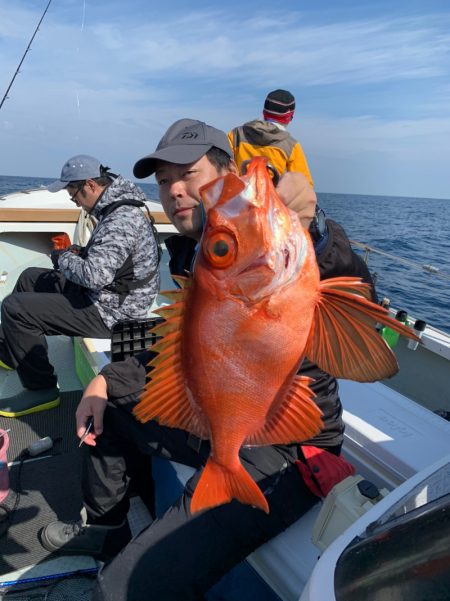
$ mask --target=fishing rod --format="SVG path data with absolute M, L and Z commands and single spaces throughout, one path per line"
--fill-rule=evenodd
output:
M 12 78 L 0 104 L 0 109 L 1 109 L 5 101 L 8 97 L 8 93 L 12 86 L 14 81 L 20 70 L 20 68 L 27 54 L 30 49 L 31 45 L 44 18 L 52 1 L 53 0 L 49 0 L 49 1 L 33 34 L 27 47 L 17 68 Z
M 365 251 L 365 255 L 364 259 L 367 264 L 368 262 L 368 257 L 371 252 L 387 257 L 397 262 L 416 268 L 420 269 L 438 277 L 450 280 L 450 274 L 443 272 L 437 267 L 430 264 L 422 264 L 393 255 L 389 253 L 354 240 L 350 240 L 351 244 Z

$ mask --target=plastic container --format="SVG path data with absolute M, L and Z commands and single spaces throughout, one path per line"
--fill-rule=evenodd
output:
M 322 551 L 326 549 L 340 534 L 384 497 L 388 494 L 388 490 L 384 488 L 380 490 L 373 484 L 359 475 L 348 477 L 333 487 L 325 499 L 315 523 L 313 527 L 312 542 Z
M 418 319 L 414 324 L 413 329 L 415 333 L 418 336 L 419 340 L 422 336 L 427 324 L 426 323 L 425 321 Z M 407 346 L 408 349 L 412 350 L 416 350 L 418 346 L 419 342 L 415 340 L 409 340 Z
M 401 334 L 386 326 L 381 329 L 381 335 L 385 341 L 386 341 L 390 348 L 394 348 L 398 342 Z M 395 316 L 396 320 L 405 324 L 407 323 L 407 312 L 403 310 L 399 310 Z
M 165 320 L 161 318 L 150 318 L 143 320 L 120 321 L 113 327 L 111 337 L 111 361 L 121 361 L 130 356 L 133 356 L 152 346 L 157 340 L 157 336 L 151 332 L 152 327 Z
M 9 445 L 9 439 L 8 432 L 0 428 L 0 504 L 8 496 L 9 490 L 9 477 L 8 466 L 7 453 Z

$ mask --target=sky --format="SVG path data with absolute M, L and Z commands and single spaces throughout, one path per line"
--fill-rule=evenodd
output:
M 152 151 L 169 125 L 177 119 L 187 117 L 202 120 L 226 131 L 260 115 L 267 92 L 279 88 L 290 90 L 296 98 L 296 113 L 288 131 L 301 142 L 318 192 L 442 198 L 450 198 L 450 0 L 287 0 L 281 5 L 263 0 L 215 2 L 200 0 L 53 0 L 0 111 L 0 175 L 58 177 L 64 161 L 75 154 L 90 154 L 131 180 L 134 162 Z M 49 0 L 0 0 L 0 102 L 4 95 Z

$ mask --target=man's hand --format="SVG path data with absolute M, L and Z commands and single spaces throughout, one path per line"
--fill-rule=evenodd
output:
M 105 378 L 100 374 L 92 380 L 86 388 L 76 412 L 76 422 L 77 436 L 81 439 L 84 433 L 90 416 L 93 416 L 93 427 L 85 439 L 84 443 L 91 446 L 96 446 L 96 437 L 100 436 L 103 430 L 103 418 L 107 402 L 107 386 Z
M 59 258 L 62 254 L 66 252 L 70 252 L 77 255 L 81 255 L 85 248 L 78 245 L 74 244 L 64 249 L 55 249 L 51 251 L 50 256 L 55 270 L 59 269 Z
M 53 264 L 54 269 L 57 270 L 59 267 L 59 258 L 62 253 L 66 252 L 66 249 L 53 249 L 50 254 L 50 258 Z
M 303 226 L 308 229 L 314 216 L 317 202 L 317 198 L 307 179 L 302 173 L 296 172 L 286 172 L 281 178 L 276 188 L 278 194 L 285 205 L 297 213 L 300 220 Z
M 85 248 L 81 246 L 76 244 L 73 244 L 68 247 L 67 248 L 66 250 L 71 252 L 72 253 L 77 255 L 81 255 L 83 253 L 84 249 Z

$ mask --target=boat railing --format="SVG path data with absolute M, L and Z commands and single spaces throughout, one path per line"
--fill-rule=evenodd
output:
M 14 194 L 23 194 L 27 195 L 37 191 L 47 190 L 45 186 L 38 186 L 40 187 L 26 189 L 14 190 L 0 195 L 0 200 L 7 200 L 9 195 Z

